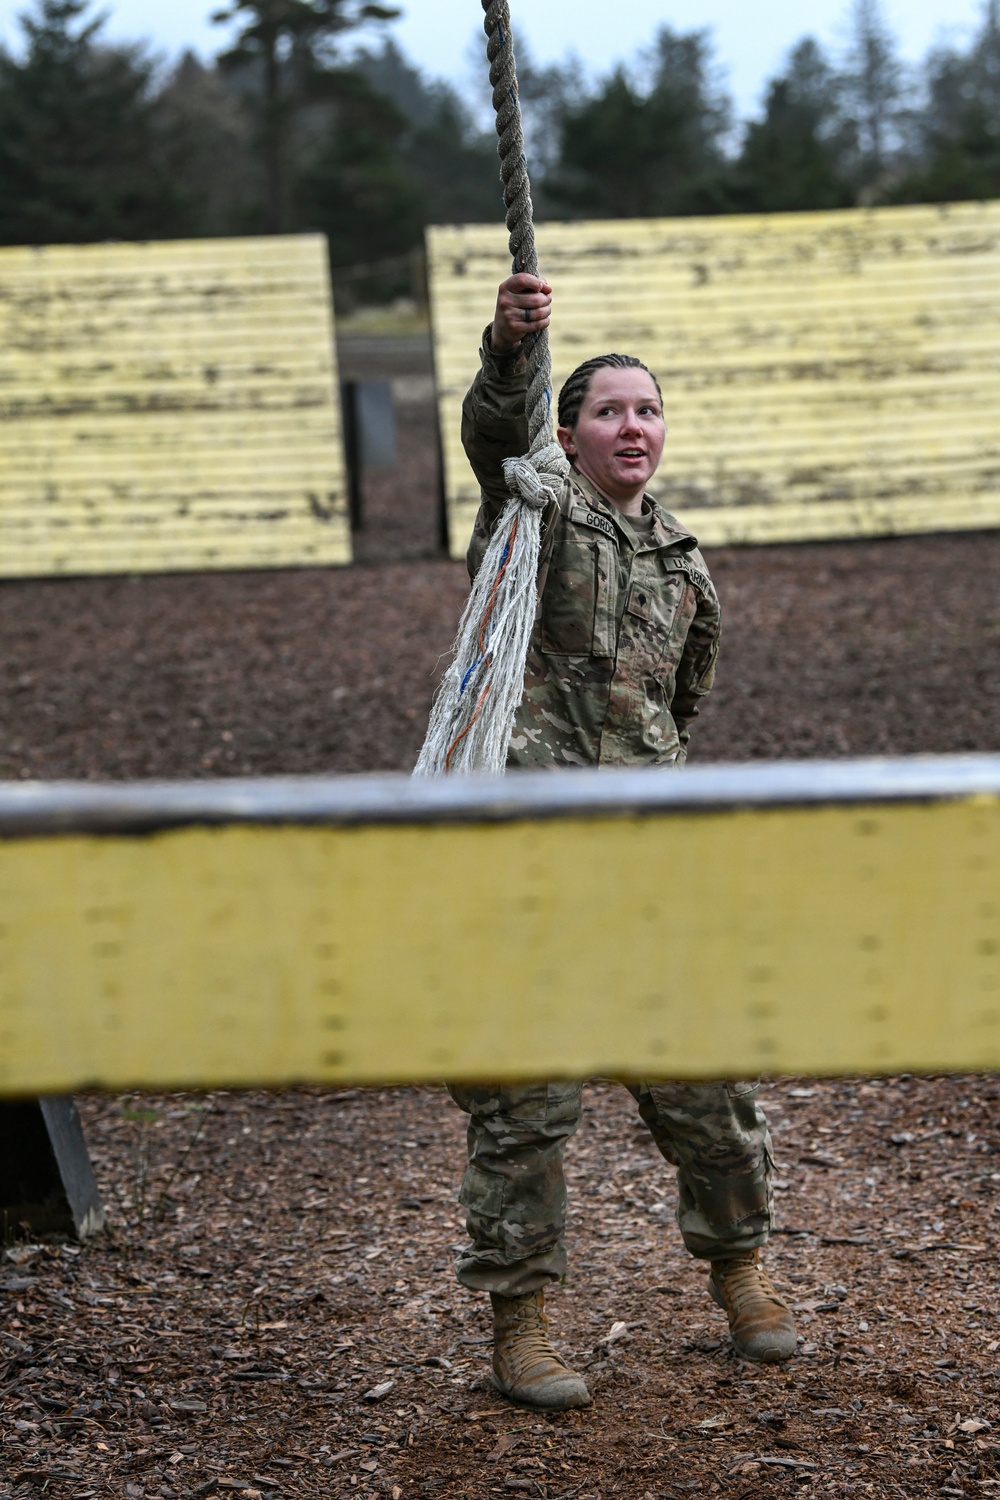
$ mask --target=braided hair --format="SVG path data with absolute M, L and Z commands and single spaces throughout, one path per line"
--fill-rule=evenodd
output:
M 594 375 L 600 368 L 639 369 L 650 375 L 662 405 L 662 392 L 655 376 L 637 357 L 615 353 L 609 353 L 589 359 L 577 366 L 561 387 L 558 399 L 558 425 L 572 431 L 577 423 L 582 405 Z

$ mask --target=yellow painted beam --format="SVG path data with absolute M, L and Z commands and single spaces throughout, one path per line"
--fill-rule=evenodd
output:
M 349 562 L 351 555 L 326 244 L 320 235 L 223 240 L 0 249 L 0 577 L 308 565 Z
M 794 789 L 775 801 L 758 795 L 769 774 L 734 768 L 713 783 L 711 770 L 643 774 L 644 804 L 612 773 L 528 773 L 493 783 L 476 803 L 448 805 L 449 788 L 392 781 L 406 807 L 360 810 L 366 784 L 345 782 L 339 812 L 293 803 L 253 820 L 254 784 L 232 784 L 206 810 L 195 787 L 188 811 L 163 817 L 152 793 L 130 824 L 89 819 L 96 832 L 67 832 L 63 813 L 34 828 L 10 823 L 0 843 L 0 1094 L 30 1094 L 94 1086 L 166 1088 L 566 1075 L 695 1076 L 1000 1068 L 1000 761 L 978 790 L 932 795 L 918 788 L 884 799 L 875 788 L 832 801 L 818 778 L 813 799 Z
M 537 228 L 540 263 L 556 289 L 552 345 L 556 387 L 579 361 L 610 349 L 638 354 L 661 378 L 670 433 L 653 491 L 708 544 L 753 543 L 1000 526 L 1000 202 L 757 216 L 542 224 Z M 429 229 L 428 256 L 446 489 L 453 552 L 463 555 L 478 502 L 478 488 L 460 446 L 460 406 L 478 365 L 477 349 L 500 280 L 510 272 L 505 232 L 500 223 Z

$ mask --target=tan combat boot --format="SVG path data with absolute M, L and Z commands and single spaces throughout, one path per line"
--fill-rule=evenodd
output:
M 792 1314 L 759 1263 L 759 1253 L 755 1250 L 731 1259 L 712 1261 L 708 1286 L 713 1299 L 727 1313 L 732 1340 L 737 1353 L 749 1360 L 770 1363 L 781 1362 L 791 1357 L 796 1348 L 796 1331 Z
M 493 1380 L 497 1388 L 510 1399 L 544 1410 L 563 1410 L 591 1405 L 591 1396 L 582 1377 L 569 1368 L 551 1343 L 544 1306 L 544 1293 L 540 1291 L 510 1299 L 490 1293 L 494 1319 Z

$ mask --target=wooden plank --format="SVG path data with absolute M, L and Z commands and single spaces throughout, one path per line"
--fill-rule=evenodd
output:
M 994 1069 L 1000 1067 L 1000 758 L 951 758 L 921 762 L 714 768 L 659 772 L 549 773 L 425 783 L 402 777 L 155 787 L 11 787 L 0 792 L 0 1094 L 30 1094 L 94 1086 L 163 1088 L 613 1074 L 628 1077 Z
M 556 388 L 577 363 L 609 348 L 637 354 L 661 378 L 670 433 L 653 492 L 709 545 L 996 527 L 1000 519 L 1000 202 L 798 214 L 539 225 L 540 260 L 556 291 L 552 346 Z M 460 444 L 460 402 L 476 370 L 478 342 L 509 264 L 502 225 L 433 228 L 427 232 L 436 366 L 453 553 L 464 555 L 479 493 Z
M 349 562 L 350 550 L 326 245 L 322 235 L 252 239 L 0 249 L 0 576 L 320 565 Z

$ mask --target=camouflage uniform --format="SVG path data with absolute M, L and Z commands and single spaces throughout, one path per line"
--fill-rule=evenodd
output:
M 531 1292 L 561 1278 L 567 1269 L 564 1230 L 567 1197 L 563 1173 L 564 1145 L 580 1124 L 582 1085 L 574 1082 L 513 1086 L 451 1087 L 452 1098 L 469 1116 L 469 1162 L 459 1195 L 472 1245 L 458 1257 L 457 1278 L 467 1286 L 511 1297 Z M 665 1159 L 677 1168 L 678 1222 L 685 1245 L 698 1258 L 721 1260 L 765 1244 L 773 1221 L 770 1181 L 773 1149 L 754 1083 L 646 1083 L 630 1086 L 643 1119 Z
M 719 602 L 694 537 L 646 495 L 642 521 L 627 520 L 575 471 L 544 515 L 538 610 L 528 656 L 524 701 L 516 718 L 508 766 L 681 765 L 699 700 L 712 686 L 720 627 Z M 451 1088 L 452 1098 L 469 1116 L 469 1163 L 460 1193 L 472 1245 L 459 1258 L 458 1277 L 465 1285 L 511 1297 L 535 1291 L 565 1274 L 563 1151 L 580 1122 L 581 1084 L 574 1082 Z M 677 1168 L 679 1226 L 687 1249 L 700 1258 L 723 1260 L 763 1245 L 772 1226 L 771 1142 L 754 1083 L 643 1083 L 630 1089 L 662 1155 Z M 507 497 L 501 460 L 527 450 L 523 361 L 516 355 L 495 357 L 485 338 L 481 368 L 463 406 L 463 443 L 482 490 L 482 502 L 469 552 L 469 570 L 474 575 Z
M 524 699 L 516 719 L 508 762 L 511 767 L 670 765 L 684 762 L 691 724 L 713 681 L 720 626 L 719 601 L 694 537 L 649 497 L 644 523 L 630 522 L 576 471 L 544 514 L 538 612 L 527 659 Z M 501 460 L 527 450 L 523 368 L 516 356 L 496 359 L 483 344 L 483 366 L 463 405 L 462 438 L 483 497 L 468 555 L 470 573 L 475 574 L 507 497 Z

